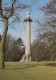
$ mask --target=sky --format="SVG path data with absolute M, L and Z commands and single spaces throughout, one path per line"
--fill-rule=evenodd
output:
M 27 5 L 30 4 L 31 6 L 32 7 L 28 9 L 28 8 L 19 12 L 21 19 L 21 21 L 24 21 L 24 18 L 26 18 L 27 14 L 26 15 L 27 11 L 30 11 L 30 16 L 33 20 L 31 24 L 31 42 L 35 39 L 36 31 L 37 28 L 38 30 L 39 26 L 38 24 L 37 26 L 35 22 L 34 24 L 34 19 L 38 19 L 41 23 L 42 20 L 45 16 L 44 12 L 42 12 L 39 8 L 45 5 L 47 5 L 45 4 L 51 0 L 35 0 L 37 1 L 33 0 L 19 0 L 21 4 L 22 3 L 23 3 Z M 26 29 L 25 30 L 26 24 L 25 22 L 17 22 L 19 23 L 15 23 L 13 26 L 17 29 L 15 31 L 12 27 L 11 29 L 11 26 L 9 26 L 8 31 L 7 33 L 10 34 L 16 39 L 20 37 L 21 37 L 25 44 Z M 3 32 L 4 27 L 4 23 L 0 21 L 0 34 L 4 33 Z M 11 2 L 13 0 L 7 0 L 3 0 L 3 4 L 6 3 L 8 3 L 8 1 L 10 1 L 11 4 Z M 10 21 L 13 19 L 9 19 Z M 0 17 L 0 19 L 1 19 L 1 18 Z M 9 5 L 10 5 L 10 4 L 9 4 Z

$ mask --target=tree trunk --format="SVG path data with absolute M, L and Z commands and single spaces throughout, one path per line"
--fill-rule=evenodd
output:
M 5 25 L 4 28 L 3 34 L 2 38 L 0 42 L 0 68 L 5 68 L 4 57 L 4 51 L 6 39 L 6 36 L 8 28 L 8 19 L 7 18 L 3 18 L 3 21 Z
M 0 68 L 5 68 L 4 59 L 4 55 L 2 45 L 0 41 Z
M 51 61 L 53 61 L 52 51 L 51 54 Z

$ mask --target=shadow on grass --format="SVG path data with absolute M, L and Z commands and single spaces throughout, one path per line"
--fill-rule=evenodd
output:
M 4 68 L 9 70 L 12 69 L 10 70 L 20 69 L 24 69 L 34 67 L 38 66 L 36 65 L 32 65 L 31 66 L 19 67 L 21 68 L 17 67 L 19 68 L 15 67 Z
M 47 64 L 45 65 L 47 66 L 56 67 L 56 63 L 49 63 Z

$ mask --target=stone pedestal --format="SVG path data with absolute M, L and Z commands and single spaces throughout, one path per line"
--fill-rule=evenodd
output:
M 25 55 L 27 54 L 23 55 L 22 60 L 21 58 L 20 62 L 31 62 L 31 56 L 29 55 Z

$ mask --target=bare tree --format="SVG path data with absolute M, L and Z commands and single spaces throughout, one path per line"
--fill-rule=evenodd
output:
M 2 4 L 2 1 L 4 0 L 0 0 L 0 18 L 1 16 L 3 23 L 4 21 L 4 28 L 2 38 L 0 41 L 0 68 L 5 68 L 4 59 L 4 51 L 6 39 L 6 35 L 8 30 L 8 22 L 9 18 L 13 16 L 13 15 L 17 17 L 15 19 L 15 20 L 12 21 L 14 22 L 16 21 L 19 20 L 18 14 L 15 13 L 16 9 L 24 9 L 29 7 L 29 6 L 22 4 L 18 4 L 18 7 L 17 5 L 17 4 L 16 4 L 18 0 L 10 0 L 12 1 L 9 7 L 7 4 Z M 7 5 L 7 6 L 6 7 L 6 5 Z M 15 15 L 15 14 L 16 14 L 17 15 Z
M 41 10 L 44 11 L 45 15 L 46 15 L 46 17 L 44 22 L 44 26 L 47 26 L 49 32 L 47 33 L 50 38 L 48 38 L 50 40 L 48 41 L 50 43 L 51 49 L 53 45 L 55 45 L 55 44 L 52 44 L 52 41 L 53 43 L 55 42 L 56 39 L 55 34 L 56 34 L 56 0 L 50 0 L 51 1 L 46 4 L 45 6 L 42 7 Z M 53 60 L 53 55 L 54 53 L 52 54 L 52 52 L 51 52 L 51 62 Z M 51 38 L 52 35 L 53 39 Z M 53 39 L 54 39 L 54 42 L 53 42 Z M 53 47 L 53 50 L 54 50 L 54 47 Z M 51 35 L 50 34 L 51 33 Z M 52 51 L 52 50 L 51 50 Z
M 52 26 L 50 27 L 55 28 L 56 26 L 56 0 L 50 0 L 50 2 L 45 5 L 47 6 L 44 6 L 41 8 L 42 12 L 43 10 L 46 15 L 45 22 L 46 27 L 47 26 Z

